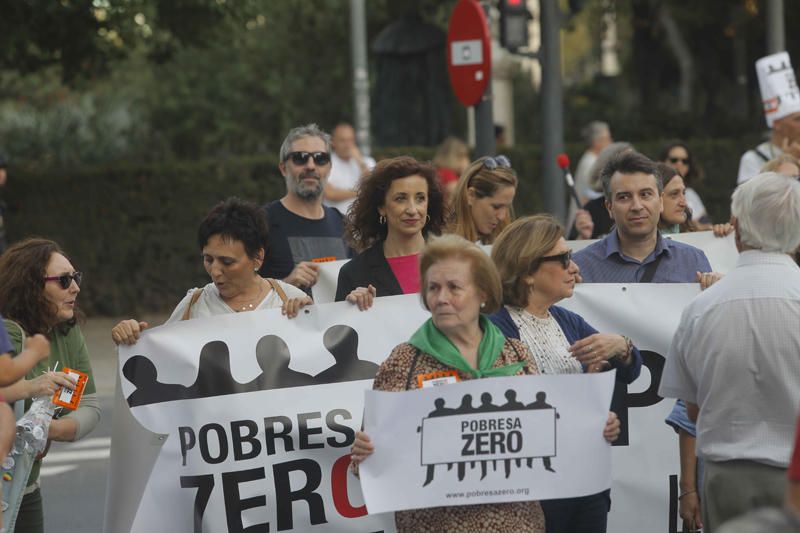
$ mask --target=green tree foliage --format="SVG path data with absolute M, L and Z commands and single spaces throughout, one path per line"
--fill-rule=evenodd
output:
M 80 78 L 109 72 L 115 63 L 137 48 L 145 46 L 155 58 L 167 59 L 178 45 L 199 45 L 214 37 L 215 29 L 228 18 L 236 17 L 248 3 L 222 0 L 1 0 L 0 5 L 0 66 L 4 70 L 14 70 L 24 74 L 38 71 L 51 66 L 58 66 L 64 81 L 70 83 Z
M 51 161 L 61 163 L 112 161 L 118 159 L 151 160 L 273 153 L 290 126 L 314 121 L 329 129 L 342 120 L 352 120 L 352 81 L 350 54 L 349 0 L 91 0 L 62 2 L 42 2 L 47 8 L 39 15 L 44 25 L 30 23 L 28 11 L 12 18 L 14 31 L 0 38 L 0 44 L 14 40 L 47 43 L 47 47 L 33 46 L 32 51 L 5 54 L 0 64 L 17 73 L 0 73 L 0 145 L 18 159 Z M 425 20 L 444 28 L 453 0 L 370 0 L 367 4 L 368 43 L 390 21 L 408 11 L 422 14 Z M 69 32 L 85 45 L 82 52 L 64 60 L 67 35 L 51 35 L 39 29 L 54 25 L 67 12 L 74 12 L 75 22 L 70 22 Z M 0 0 L 0 5 L 18 3 L 14 0 Z M 38 2 L 18 2 L 32 6 Z
M 143 161 L 274 153 L 285 132 L 293 125 L 314 121 L 329 129 L 339 120 L 352 120 L 349 0 L 0 0 L 0 148 L 15 159 L 65 165 L 123 160 Z M 618 138 L 645 138 L 722 136 L 763 130 L 753 62 L 765 52 L 765 0 L 584 0 L 580 12 L 567 21 L 565 42 L 578 35 L 582 46 L 564 46 L 566 139 L 577 141 L 581 126 L 593 118 L 609 120 Z M 410 12 L 422 15 L 423 20 L 444 29 L 455 0 L 367 0 L 368 43 L 392 21 Z M 680 69 L 657 14 L 667 7 L 694 61 L 690 112 L 678 112 Z M 538 125 L 540 101 L 527 75 L 514 80 L 517 141 L 538 143 L 542 134 Z M 609 79 L 596 74 L 606 10 L 615 11 L 623 75 Z M 800 35 L 792 31 L 792 22 L 800 17 L 800 2 L 784 2 L 788 50 L 800 64 Z M 464 108 L 452 105 L 452 133 L 465 135 Z M 403 90 L 419 90 L 411 84 Z
M 616 9 L 620 39 L 619 49 L 624 68 L 622 77 L 612 79 L 594 78 L 571 88 L 567 104 L 574 113 L 576 137 L 580 124 L 597 117 L 609 119 L 623 138 L 691 137 L 724 137 L 741 132 L 756 132 L 765 128 L 754 65 L 756 60 L 766 54 L 766 0 L 705 0 L 701 2 L 682 0 L 598 0 L 586 3 L 585 22 L 591 26 L 596 46 L 593 52 L 599 58 L 600 13 L 605 5 L 613 4 Z M 679 107 L 680 66 L 660 18 L 661 11 L 666 9 L 674 21 L 680 36 L 688 48 L 692 63 L 691 108 L 683 113 Z M 786 26 L 786 47 L 793 59 L 796 69 L 800 61 L 800 37 L 792 30 L 794 21 L 800 19 L 800 2 L 783 2 Z

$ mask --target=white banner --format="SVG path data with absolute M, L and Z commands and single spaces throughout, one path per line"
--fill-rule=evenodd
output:
M 664 236 L 667 238 L 680 242 L 691 245 L 702 250 L 706 254 L 713 271 L 725 274 L 731 270 L 736 264 L 739 254 L 735 244 L 735 239 L 734 232 L 724 237 L 715 237 L 711 231 L 705 231 L 703 232 L 695 232 L 675 234 Z
M 354 431 L 360 427 L 364 395 L 380 363 L 397 343 L 408 338 L 429 315 L 414 296 L 381 298 L 368 314 L 346 303 L 309 307 L 294 320 L 287 320 L 278 309 L 191 320 L 146 331 L 135 346 L 119 348 L 121 390 L 117 391 L 131 407 L 118 400 L 114 430 L 105 531 L 147 532 L 238 531 L 253 525 L 272 530 L 329 531 L 394 531 L 393 516 L 367 516 L 358 482 L 347 470 Z M 150 433 L 138 448 L 128 445 L 139 424 Z M 139 480 L 137 490 L 130 489 L 131 480 Z
M 339 271 L 343 265 L 350 260 L 346 259 L 322 263 L 319 264 L 319 276 L 317 281 L 312 288 L 312 297 L 315 303 L 327 303 L 334 302 L 336 293 Z
M 406 392 L 366 391 L 364 425 L 375 446 L 375 453 L 360 465 L 360 476 L 368 511 L 378 513 L 419 508 L 585 496 L 603 491 L 611 486 L 611 448 L 602 436 L 614 386 L 614 373 L 599 374 L 511 377 L 475 380 Z
M 392 515 L 366 515 L 358 481 L 346 472 L 347 458 L 354 431 L 360 427 L 364 391 L 371 388 L 370 376 L 395 345 L 405 341 L 430 314 L 422 309 L 418 294 L 377 299 L 374 308 L 364 313 L 345 303 L 312 306 L 292 321 L 281 316 L 279 310 L 251 312 L 183 322 L 146 331 L 136 346 L 121 349 L 104 531 L 144 531 L 241 531 L 245 527 L 270 524 L 270 530 L 327 531 L 393 531 Z M 578 285 L 575 296 L 562 304 L 578 312 L 598 330 L 627 334 L 643 352 L 645 364 L 640 378 L 627 390 L 625 408 L 618 413 L 625 424 L 621 445 L 613 447 L 612 506 L 608 531 L 675 531 L 678 460 L 676 435 L 662 422 L 673 403 L 657 397 L 658 378 L 683 306 L 699 291 L 697 284 Z
M 692 245 L 703 250 L 708 259 L 714 272 L 727 273 L 736 263 L 738 256 L 733 234 L 721 238 L 715 237 L 711 231 L 675 234 L 664 236 L 670 239 Z M 336 292 L 339 270 L 349 260 L 340 260 L 320 264 L 318 281 L 312 288 L 312 296 L 316 303 L 329 303 L 334 301 Z M 575 240 L 566 242 L 574 253 L 597 241 L 592 240 Z M 491 245 L 481 246 L 487 253 L 491 253 Z
M 665 400 L 658 396 L 657 391 L 669 346 L 680 319 L 682 308 L 700 292 L 697 284 L 582 284 L 577 286 L 573 297 L 559 304 L 579 314 L 598 331 L 620 333 L 630 337 L 642 353 L 644 363 L 640 377 L 625 390 L 623 406 L 617 413 L 622 423 L 622 434 L 613 448 L 612 503 L 608 526 L 608 532 L 661 531 L 677 533 L 677 507 L 679 463 L 677 434 L 664 423 L 674 404 L 674 400 Z

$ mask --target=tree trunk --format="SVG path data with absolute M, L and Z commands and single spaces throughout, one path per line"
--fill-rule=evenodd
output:
M 672 16 L 667 6 L 663 4 L 658 9 L 658 22 L 664 30 L 668 47 L 678 63 L 680 74 L 678 109 L 683 112 L 689 112 L 692 108 L 692 91 L 694 72 L 694 64 L 691 52 L 688 46 Z

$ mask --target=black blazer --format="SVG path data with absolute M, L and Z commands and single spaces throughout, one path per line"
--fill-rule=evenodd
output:
M 376 288 L 378 297 L 384 296 L 401 295 L 403 291 L 384 255 L 383 248 L 383 241 L 381 241 L 359 254 L 343 265 L 339 272 L 335 301 L 343 301 L 352 290 L 358 287 L 367 287 L 370 283 Z

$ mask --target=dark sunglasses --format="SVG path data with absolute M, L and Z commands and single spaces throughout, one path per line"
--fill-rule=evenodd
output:
M 57 276 L 46 277 L 43 279 L 47 282 L 48 281 L 57 281 L 62 289 L 66 290 L 70 287 L 73 279 L 78 286 L 81 285 L 83 274 L 82 272 L 76 271 L 76 272 L 64 274 Z
M 306 164 L 309 158 L 313 158 L 315 165 L 320 166 L 327 165 L 331 160 L 330 154 L 326 152 L 317 152 L 295 151 L 288 154 L 284 161 L 291 159 L 294 164 L 300 166 Z
M 684 158 L 670 157 L 668 159 L 671 164 L 684 163 L 682 164 L 687 165 L 689 164 L 689 160 L 688 158 Z
M 568 269 L 572 260 L 572 250 L 569 250 L 561 254 L 551 256 L 547 256 L 540 258 L 540 262 L 550 261 L 559 262 L 564 269 Z
M 488 157 L 483 160 L 483 166 L 490 170 L 494 170 L 499 167 L 507 168 L 511 168 L 511 164 L 509 159 L 504 155 L 500 155 L 493 157 Z

